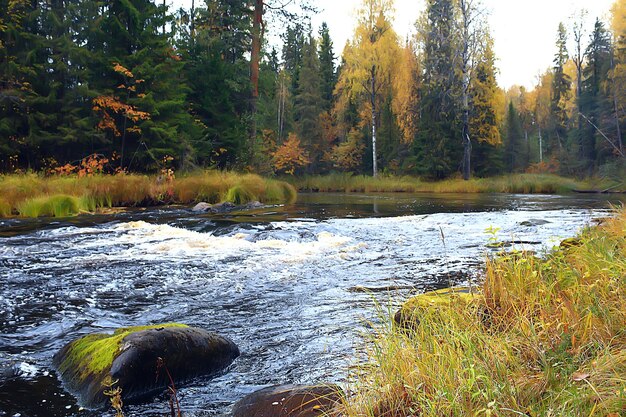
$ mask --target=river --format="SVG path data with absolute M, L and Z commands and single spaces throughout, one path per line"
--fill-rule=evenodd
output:
M 118 214 L 81 216 L 68 219 L 0 220 L 0 416 L 99 416 L 104 414 L 80 409 L 73 397 L 65 392 L 50 367 L 53 354 L 66 343 L 87 333 L 112 331 L 118 327 L 166 322 L 181 322 L 220 333 L 233 339 L 243 352 L 226 374 L 214 379 L 199 379 L 179 390 L 184 415 L 225 415 L 234 401 L 253 391 L 271 384 L 295 383 L 344 382 L 369 323 L 379 317 L 377 310 L 392 310 L 411 294 L 479 280 L 481 266 L 490 249 L 488 227 L 499 228 L 497 238 L 518 248 L 541 251 L 573 235 L 594 218 L 608 215 L 609 197 L 585 195 L 581 196 L 354 194 L 303 194 L 294 206 L 266 208 L 236 215 L 216 216 L 195 214 L 185 207 L 126 211 Z M 158 397 L 153 403 L 126 406 L 127 416 L 167 415 L 167 401 Z

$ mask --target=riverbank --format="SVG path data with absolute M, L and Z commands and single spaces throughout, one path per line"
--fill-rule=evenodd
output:
M 53 216 L 62 217 L 87 212 L 92 213 L 104 208 L 115 207 L 146 207 L 170 204 L 190 204 L 202 201 L 212 203 L 231 202 L 238 205 L 256 201 L 268 204 L 293 203 L 297 197 L 297 191 L 286 182 L 263 178 L 252 174 L 240 174 L 229 172 L 208 171 L 180 177 L 170 177 L 129 174 L 125 175 L 63 176 L 46 177 L 35 174 L 0 176 L 0 217 L 18 216 L 25 217 Z
M 531 194 L 562 194 L 577 190 L 606 189 L 616 184 L 609 184 L 602 181 L 579 181 L 554 175 L 538 174 L 513 174 L 505 176 L 489 178 L 476 178 L 466 181 L 460 178 L 434 182 L 429 182 L 413 177 L 380 176 L 376 178 L 365 176 L 355 176 L 347 174 L 333 174 L 322 176 L 308 176 L 300 178 L 285 178 L 300 191 L 325 192 L 385 192 L 426 193 L 508 193 Z
M 503 255 L 487 261 L 484 285 L 479 293 L 466 302 L 467 297 L 450 297 L 444 303 L 412 303 L 415 320 L 400 326 L 391 320 L 376 332 L 369 351 L 369 365 L 361 368 L 352 388 L 355 394 L 346 406 L 345 414 L 349 416 L 533 415 L 620 416 L 626 411 L 626 235 L 626 211 L 622 211 L 600 226 L 585 230 L 577 239 L 571 239 L 543 259 L 527 254 Z

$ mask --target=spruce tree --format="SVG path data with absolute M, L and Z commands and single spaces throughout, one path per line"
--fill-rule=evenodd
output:
M 320 62 L 317 53 L 317 47 L 315 39 L 310 34 L 308 38 L 305 42 L 302 51 L 302 62 L 299 74 L 300 79 L 298 89 L 295 97 L 294 108 L 297 130 L 299 136 L 305 149 L 307 150 L 310 159 L 312 163 L 310 168 L 315 169 L 321 157 L 324 150 L 320 145 L 320 115 L 323 111 L 322 87 L 323 79 L 320 73 Z
M 597 139 L 600 135 L 595 126 L 599 128 L 604 128 L 603 123 L 605 119 L 611 120 L 611 108 L 609 98 L 606 94 L 604 86 L 607 85 L 611 63 L 612 48 L 610 35 L 599 18 L 595 24 L 590 43 L 585 52 L 585 57 L 587 64 L 583 71 L 583 77 L 580 108 L 585 122 L 580 133 L 580 160 L 586 175 L 592 175 L 598 161 L 597 146 Z M 614 149 L 609 149 L 604 158 L 612 153 Z
M 504 163 L 505 161 L 505 169 L 509 172 L 521 172 L 526 166 L 524 165 L 526 148 L 519 114 L 514 106 L 512 102 L 510 102 L 508 107 L 506 123 L 505 148 Z
M 320 38 L 318 51 L 320 66 L 322 99 L 324 100 L 323 106 L 325 111 L 329 111 L 332 105 L 334 89 L 337 82 L 335 68 L 335 58 L 333 50 L 333 43 L 331 39 L 329 29 L 326 23 L 323 22 L 319 32 Z
M 458 169 L 462 149 L 457 145 L 462 141 L 458 138 L 459 124 L 458 99 L 461 89 L 461 81 L 457 65 L 457 55 L 458 38 L 455 28 L 455 3 L 451 0 L 429 0 L 427 5 L 423 52 L 423 78 L 420 92 L 421 102 L 421 117 L 418 137 L 415 142 L 416 166 L 418 173 L 442 179 Z
M 552 128 L 553 132 L 556 137 L 556 141 L 549 144 L 548 148 L 550 152 L 554 153 L 566 143 L 567 139 L 567 130 L 568 118 L 566 104 L 571 95 L 571 79 L 565 72 L 564 67 L 568 60 L 567 41 L 567 34 L 564 24 L 560 23 L 558 28 L 556 45 L 557 49 L 557 53 L 555 54 L 553 71 L 554 75 L 552 87 L 551 112 Z

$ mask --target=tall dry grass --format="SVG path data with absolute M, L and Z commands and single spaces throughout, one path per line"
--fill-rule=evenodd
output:
M 429 306 L 425 303 L 412 303 L 417 321 L 408 326 L 398 326 L 391 321 L 376 330 L 369 345 L 368 364 L 360 368 L 353 381 L 354 396 L 345 404 L 346 416 L 591 416 L 614 417 L 626 415 L 626 211 L 622 210 L 617 216 L 600 227 L 586 230 L 573 245 L 557 249 L 542 259 L 529 254 L 504 255 L 487 261 L 483 290 L 470 304 L 460 303 L 452 296 L 446 305 Z
M 299 191 L 332 192 L 397 192 L 420 193 L 424 192 L 433 193 L 506 193 L 535 194 L 550 194 L 570 192 L 575 189 L 582 189 L 587 188 L 587 184 L 554 175 L 538 174 L 517 174 L 499 177 L 469 180 L 453 179 L 435 182 L 429 182 L 413 177 L 380 176 L 376 178 L 365 176 L 355 176 L 348 174 L 332 174 L 324 176 L 309 176 L 301 178 L 288 179 Z
M 292 186 L 285 182 L 262 178 L 257 175 L 215 171 L 207 171 L 170 179 L 159 177 L 133 174 L 125 175 L 100 175 L 87 177 L 67 176 L 46 177 L 35 174 L 0 176 L 0 218 L 15 215 L 26 217 L 51 216 L 65 216 L 85 212 L 92 212 L 102 207 L 133 206 L 149 206 L 165 204 L 187 204 L 203 201 L 214 203 L 229 201 L 242 204 L 257 200 L 268 204 L 293 203 L 297 197 L 297 191 Z

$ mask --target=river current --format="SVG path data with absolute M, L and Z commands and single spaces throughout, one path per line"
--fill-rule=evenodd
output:
M 392 311 L 410 295 L 433 289 L 479 281 L 484 257 L 493 250 L 488 247 L 497 227 L 497 239 L 513 247 L 542 252 L 577 232 L 595 218 L 609 215 L 609 199 L 593 196 L 440 195 L 380 195 L 304 194 L 294 206 L 269 208 L 222 216 L 197 214 L 184 207 L 128 211 L 110 215 L 82 216 L 70 219 L 0 220 L 0 416 L 101 416 L 103 412 L 82 410 L 71 395 L 65 392 L 51 368 L 52 355 L 66 343 L 87 333 L 111 331 L 119 327 L 168 322 L 181 322 L 229 336 L 243 352 L 225 374 L 213 379 L 200 378 L 179 390 L 184 415 L 224 415 L 240 397 L 267 385 L 293 383 L 345 382 L 370 322 L 378 320 L 381 311 Z M 168 401 L 158 397 L 152 403 L 126 406 L 127 416 L 168 415 Z

